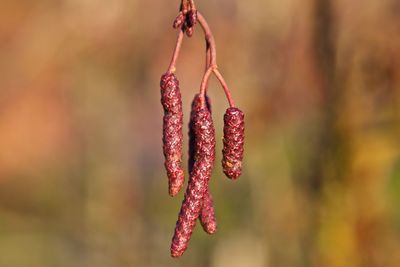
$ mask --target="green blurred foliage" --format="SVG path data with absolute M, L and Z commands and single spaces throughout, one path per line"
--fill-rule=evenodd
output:
M 400 34 L 400 3 L 396 0 L 362 0 L 198 1 L 197 6 L 207 18 L 216 38 L 219 66 L 232 90 L 236 104 L 246 112 L 246 144 L 243 176 L 237 181 L 231 182 L 222 175 L 219 152 L 211 184 L 219 226 L 216 236 L 208 236 L 197 226 L 188 250 L 180 260 L 169 258 L 169 248 L 183 193 L 172 199 L 167 195 L 167 181 L 163 166 L 161 135 L 162 109 L 159 100 L 159 78 L 168 66 L 177 32 L 170 27 L 178 9 L 178 1 L 152 1 L 120 0 L 111 1 L 71 0 L 49 1 L 7 1 L 2 1 L 0 14 L 0 267 L 91 266 L 251 266 L 396 267 L 400 265 Z M 203 36 L 199 27 L 191 39 L 185 38 L 177 72 L 181 85 L 187 124 L 191 99 L 199 87 L 205 61 Z M 222 117 L 227 104 L 217 82 L 212 79 L 210 88 L 217 139 L 222 137 Z M 217 143 L 217 151 L 221 151 L 221 142 Z

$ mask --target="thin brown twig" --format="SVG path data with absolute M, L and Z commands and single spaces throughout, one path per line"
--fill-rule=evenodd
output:
M 206 41 L 206 70 L 201 83 L 200 90 L 200 97 L 201 105 L 204 109 L 205 105 L 205 96 L 208 86 L 209 79 L 211 74 L 214 73 L 221 85 L 224 91 L 230 106 L 234 108 L 234 102 L 230 90 L 221 73 L 219 72 L 217 64 L 217 57 L 215 40 L 211 30 L 206 20 L 201 13 L 197 11 L 198 21 L 202 28 L 204 32 Z M 167 71 L 168 72 L 173 74 L 176 70 L 176 64 L 182 44 L 184 34 L 182 28 L 179 32 L 176 43 L 173 55 Z M 189 4 L 192 8 L 194 5 L 193 0 L 182 0 L 182 5 L 184 8 Z
M 179 54 L 182 45 L 183 37 L 184 35 L 182 30 L 179 30 L 179 32 L 176 43 L 173 55 L 170 62 L 167 72 L 170 73 L 174 73 L 176 70 L 176 64 Z
M 196 10 L 196 6 L 195 5 L 194 0 L 188 0 L 190 8 L 193 10 Z
M 208 43 L 206 41 L 206 62 L 205 69 L 206 71 L 209 67 L 211 63 L 210 61 L 211 57 L 210 50 Z
M 226 82 L 225 81 L 222 75 L 217 68 L 214 68 L 213 71 L 215 75 L 221 84 L 222 86 L 229 103 L 230 107 L 235 107 L 234 101 L 231 95 L 231 93 Z
M 203 29 L 205 36 L 207 49 L 206 54 L 207 52 L 206 58 L 207 62 L 206 67 L 207 70 L 203 78 L 200 89 L 201 104 L 203 108 L 205 104 L 205 95 L 208 85 L 209 76 L 211 75 L 207 73 L 211 70 L 215 75 L 221 84 L 226 96 L 229 103 L 230 107 L 234 107 L 234 101 L 231 95 L 229 88 L 222 75 L 218 70 L 216 54 L 216 47 L 214 38 L 210 28 L 207 22 L 200 12 L 197 12 L 198 18 L 199 23 Z
M 206 55 L 205 70 L 206 72 L 209 68 L 211 63 L 210 64 L 211 57 L 210 52 L 210 48 L 208 42 L 206 42 Z M 205 86 L 205 93 L 203 94 L 207 95 L 208 85 L 208 81 L 207 84 Z
M 211 30 L 207 22 L 200 12 L 198 10 L 197 13 L 198 21 L 202 28 L 204 32 L 206 41 L 208 44 L 210 48 L 211 66 L 217 67 L 216 61 L 217 63 L 216 52 L 216 46 L 214 38 Z
M 185 16 L 189 10 L 189 1 L 187 0 L 182 0 L 181 3 L 181 11 L 182 11 Z
M 202 80 L 200 88 L 200 99 L 201 107 L 204 108 L 205 108 L 206 105 L 205 100 L 205 93 L 208 86 L 208 82 L 211 75 L 213 71 L 213 67 L 210 66 L 205 73 Z

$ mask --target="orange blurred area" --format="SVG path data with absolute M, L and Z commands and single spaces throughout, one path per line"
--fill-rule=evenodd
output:
M 209 89 L 217 138 L 217 159 L 210 184 L 218 222 L 218 232 L 211 237 L 196 226 L 188 249 L 180 259 L 171 259 L 169 247 L 184 192 L 169 198 L 162 149 L 162 110 L 159 91 L 159 79 L 168 66 L 177 33 L 172 27 L 180 1 L 93 0 L 27 1 L 5 0 L 0 11 L 0 267 L 93 266 L 225 266 L 396 267 L 400 265 L 400 70 L 400 4 L 398 0 L 362 0 L 196 1 L 197 7 L 207 19 L 216 39 L 219 67 L 231 89 L 235 102 L 246 114 L 246 138 L 243 176 L 235 182 L 225 179 L 220 164 L 221 160 L 223 117 L 227 102 L 218 82 L 212 77 Z M 177 66 L 184 106 L 184 134 L 187 130 L 191 99 L 198 90 L 204 70 L 205 55 L 204 38 L 199 27 L 191 39 L 185 37 Z M 186 135 L 183 148 L 187 151 Z

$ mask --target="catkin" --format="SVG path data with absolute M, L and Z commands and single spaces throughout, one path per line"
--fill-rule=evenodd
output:
M 196 155 L 197 155 L 191 174 L 188 185 L 177 221 L 171 247 L 171 255 L 174 257 L 178 257 L 182 255 L 187 248 L 191 235 L 202 208 L 204 194 L 208 187 L 208 181 L 211 175 L 215 158 L 215 132 L 212 120 L 211 113 L 206 109 L 202 109 L 194 114 L 193 122 L 195 135 Z
M 164 108 L 163 129 L 163 149 L 165 160 L 164 164 L 167 172 L 169 187 L 169 194 L 174 197 L 180 190 L 184 182 L 184 173 L 182 165 L 182 147 L 183 137 L 182 130 L 183 118 L 181 94 L 179 88 L 179 82 L 173 73 L 166 73 L 161 78 L 160 86 L 161 88 L 161 102 Z
M 223 150 L 223 155 L 222 164 L 223 170 L 227 177 L 231 179 L 237 179 L 241 175 L 243 155 L 244 149 L 244 113 L 239 109 L 235 107 L 227 108 L 224 118 L 224 127 Z
M 213 205 L 213 201 L 211 193 L 207 187 L 205 194 L 204 192 L 203 200 L 203 204 L 199 218 L 204 231 L 209 234 L 214 234 L 217 230 L 217 224 L 214 207 Z
M 201 212 L 199 218 L 201 224 L 205 232 L 209 234 L 215 233 L 217 229 L 217 225 L 211 192 L 210 192 L 208 186 L 204 195 L 203 202 Z M 195 114 L 201 109 L 200 95 L 196 94 L 192 102 L 192 106 L 190 119 L 189 124 L 189 159 L 188 161 L 189 173 L 191 172 L 195 161 L 196 155 L 195 135 L 193 122 Z M 206 94 L 205 98 L 206 106 L 209 112 L 211 113 L 211 103 L 209 98 Z

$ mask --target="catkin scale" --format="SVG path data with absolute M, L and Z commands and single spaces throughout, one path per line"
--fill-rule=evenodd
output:
M 241 175 L 243 155 L 244 149 L 244 113 L 239 109 L 235 107 L 231 107 L 226 110 L 224 117 L 224 124 L 223 153 L 223 157 L 222 162 L 223 170 L 226 176 L 231 179 L 237 179 Z
M 171 247 L 171 256 L 178 257 L 182 255 L 187 248 L 191 235 L 202 208 L 204 194 L 208 186 L 208 181 L 211 176 L 213 166 L 215 159 L 215 132 L 212 120 L 211 114 L 207 109 L 202 109 L 195 113 L 193 120 L 195 136 L 195 142 L 197 155 L 191 174 L 188 185 L 177 221 Z
M 161 88 L 161 102 L 164 108 L 163 129 L 163 149 L 165 160 L 164 164 L 167 172 L 169 187 L 169 194 L 174 197 L 180 190 L 184 182 L 184 173 L 182 165 L 182 149 L 183 135 L 182 130 L 183 118 L 181 94 L 179 88 L 179 82 L 173 73 L 166 73 L 161 78 L 160 86 Z
M 204 194 L 202 207 L 199 218 L 201 224 L 205 232 L 209 234 L 214 234 L 217 229 L 217 225 L 211 192 L 210 192 L 208 186 Z M 201 102 L 200 95 L 196 94 L 192 102 L 191 110 L 191 114 L 189 124 L 189 154 L 188 163 L 189 173 L 191 172 L 195 161 L 197 150 L 196 152 L 194 124 L 193 120 L 196 114 L 201 108 Z M 207 109 L 211 114 L 211 103 L 209 98 L 206 94 L 205 99 Z

